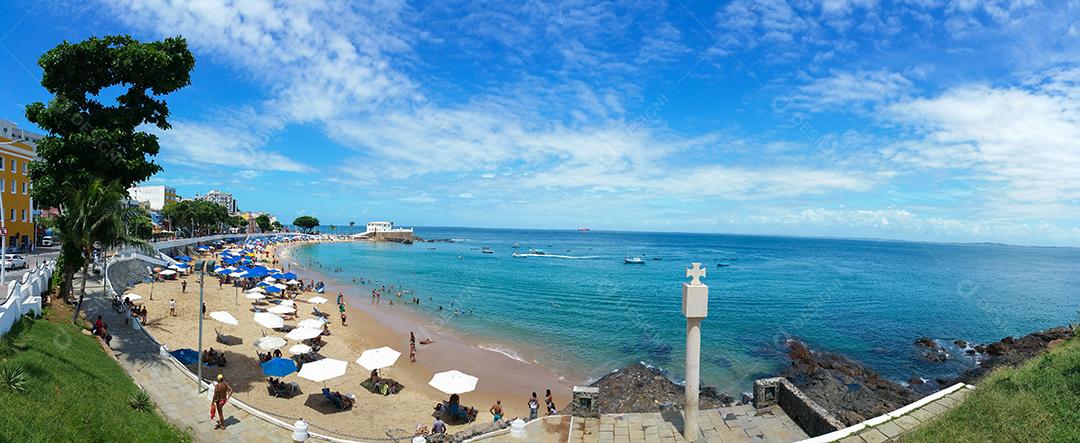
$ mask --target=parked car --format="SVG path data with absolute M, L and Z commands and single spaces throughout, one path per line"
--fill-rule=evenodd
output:
M 51 236 L 43 236 L 41 240 L 41 245 L 44 246 L 52 246 L 53 244 L 53 237 Z
M 27 263 L 24 257 L 20 255 L 7 255 L 4 261 L 3 265 L 5 269 L 19 269 L 27 267 Z

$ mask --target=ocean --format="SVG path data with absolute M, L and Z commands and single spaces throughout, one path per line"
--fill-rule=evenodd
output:
M 453 241 L 412 244 L 353 242 L 309 244 L 295 250 L 293 261 L 331 275 L 353 300 L 371 296 L 353 277 L 415 292 L 399 298 L 383 295 L 397 303 L 419 296 L 421 304 L 404 307 L 435 320 L 481 346 L 527 361 L 535 361 L 572 380 L 589 381 L 638 360 L 668 370 L 677 381 L 683 369 L 685 320 L 682 316 L 680 285 L 691 262 L 699 262 L 708 270 L 703 282 L 710 286 L 709 315 L 702 323 L 702 382 L 735 394 L 749 391 L 755 378 L 774 375 L 786 365 L 784 341 L 797 337 L 816 349 L 842 353 L 901 384 L 915 375 L 929 379 L 954 376 L 977 363 L 952 343 L 953 339 L 982 344 L 1080 320 L 1080 249 L 1025 247 L 990 244 L 945 244 L 887 241 L 703 234 L 453 228 L 416 228 L 418 237 Z M 913 341 L 923 335 L 940 341 L 953 356 L 943 364 L 923 361 Z M 544 250 L 545 256 L 513 257 L 512 253 L 528 253 L 529 249 Z M 624 264 L 623 257 L 644 256 L 645 264 Z M 481 253 L 481 247 L 490 247 L 495 253 Z

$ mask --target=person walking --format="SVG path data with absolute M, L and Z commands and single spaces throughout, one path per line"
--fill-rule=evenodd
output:
M 554 403 L 551 391 L 550 389 L 546 389 L 546 397 L 545 402 L 546 400 L 547 415 L 553 415 L 557 414 L 557 410 Z
M 187 281 L 185 280 L 184 279 L 181 283 L 182 293 L 186 293 Z
M 497 399 L 496 403 L 488 410 L 493 416 L 493 421 L 498 422 L 502 419 L 503 415 L 503 409 L 501 405 L 501 400 Z
M 177 305 L 175 299 L 170 299 L 169 305 L 170 307 L 170 316 L 176 317 L 174 316 L 178 315 L 176 313 L 176 307 Z
M 225 426 L 224 417 L 222 408 L 227 402 L 233 393 L 231 386 L 225 382 L 223 374 L 218 374 L 216 383 L 214 390 L 211 408 L 211 421 L 213 421 L 216 412 L 219 423 L 215 425 L 215 429 L 225 430 Z
M 410 358 L 411 362 L 415 363 L 416 361 L 416 346 L 415 342 L 411 342 L 410 345 Z

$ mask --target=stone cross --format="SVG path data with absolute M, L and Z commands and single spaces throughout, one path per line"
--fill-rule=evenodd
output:
M 691 277 L 692 279 L 689 285 L 701 285 L 699 278 L 706 277 L 706 269 L 700 267 L 700 263 L 692 263 L 692 268 L 686 269 L 686 277 Z

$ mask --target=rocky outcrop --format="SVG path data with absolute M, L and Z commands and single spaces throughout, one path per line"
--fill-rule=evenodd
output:
M 1007 337 L 997 342 L 986 345 L 978 345 L 973 348 L 979 355 L 979 366 L 966 371 L 959 377 L 950 383 L 960 382 L 973 384 L 994 369 L 1000 366 L 1015 366 L 1075 336 L 1073 329 L 1066 327 L 1057 327 L 1029 334 L 1018 339 Z
M 800 341 L 790 340 L 787 345 L 791 366 L 781 374 L 787 378 L 814 402 L 823 407 L 849 426 L 891 411 L 921 398 L 919 394 L 901 385 L 883 378 L 875 372 L 839 354 L 813 351 Z
M 662 370 L 640 363 L 636 363 L 606 375 L 589 386 L 599 387 L 601 392 L 599 408 L 601 413 L 655 412 L 662 407 L 673 406 L 682 407 L 684 403 L 684 387 L 670 380 Z M 700 390 L 700 405 L 702 409 L 729 406 L 735 401 L 732 396 L 718 391 L 713 387 L 707 386 Z

